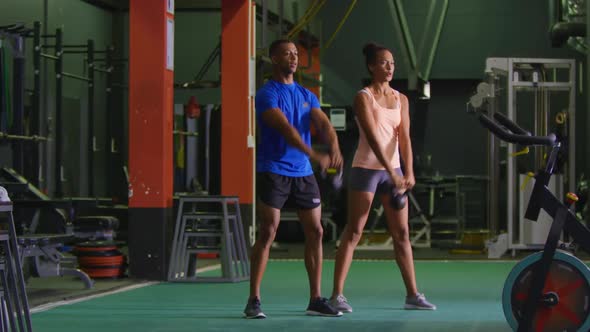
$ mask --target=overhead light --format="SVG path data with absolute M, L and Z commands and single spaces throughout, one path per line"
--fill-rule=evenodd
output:
M 431 83 L 427 81 L 425 82 L 421 81 L 420 91 L 420 95 L 419 99 L 425 100 L 429 100 L 431 95 L 430 84 Z

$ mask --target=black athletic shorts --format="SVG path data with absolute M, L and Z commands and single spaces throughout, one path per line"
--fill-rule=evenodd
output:
M 257 186 L 256 190 L 258 198 L 264 203 L 270 206 L 278 209 L 282 209 L 287 201 L 294 204 L 297 209 L 313 209 L 320 205 L 321 201 L 319 188 L 314 175 L 302 177 L 292 177 L 280 175 L 268 172 L 261 172 L 257 174 L 256 182 Z

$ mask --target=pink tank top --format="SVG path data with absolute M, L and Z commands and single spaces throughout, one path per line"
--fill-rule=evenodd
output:
M 375 98 L 368 88 L 364 88 L 358 93 L 365 93 L 369 95 L 373 101 L 373 107 L 369 111 L 373 113 L 375 128 L 375 133 L 377 140 L 383 147 L 386 159 L 391 161 L 393 168 L 400 168 L 400 163 L 398 145 L 398 130 L 401 119 L 401 106 L 399 92 L 393 89 L 392 90 L 396 96 L 398 101 L 393 109 L 385 108 L 378 104 Z M 365 132 L 356 119 L 359 130 L 359 143 L 353 159 L 352 167 L 359 167 L 368 169 L 379 170 L 385 169 L 378 159 L 368 143 Z

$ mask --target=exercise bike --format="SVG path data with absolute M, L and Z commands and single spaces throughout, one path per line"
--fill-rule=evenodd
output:
M 523 259 L 512 269 L 505 282 L 502 295 L 502 302 L 505 318 L 513 330 L 518 332 L 541 331 L 590 331 L 590 268 L 567 250 L 562 250 L 559 241 L 562 231 L 566 231 L 576 245 L 590 254 L 590 230 L 580 222 L 569 208 L 577 199 L 576 195 L 569 192 L 564 203 L 551 192 L 547 187 L 555 166 L 558 153 L 561 145 L 553 133 L 546 136 L 534 136 L 500 113 L 495 113 L 493 119 L 482 113 L 478 113 L 479 121 L 498 138 L 504 141 L 525 146 L 550 146 L 551 150 L 545 169 L 538 172 L 535 176 L 535 182 L 528 206 L 525 213 L 525 218 L 536 221 L 542 208 L 553 218 L 552 224 L 543 251 L 535 253 Z

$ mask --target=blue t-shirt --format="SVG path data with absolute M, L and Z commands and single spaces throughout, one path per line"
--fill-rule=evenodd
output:
M 285 84 L 270 79 L 266 84 L 259 89 L 256 95 L 256 113 L 259 133 L 256 159 L 257 163 L 257 172 L 269 172 L 285 176 L 300 177 L 312 175 L 313 171 L 307 155 L 298 149 L 288 144 L 282 135 L 277 131 L 265 125 L 261 118 L 262 113 L 272 108 L 279 108 L 293 127 L 298 130 L 305 144 L 311 147 L 310 121 L 311 109 L 320 107 L 317 97 L 308 90 L 297 83 Z

